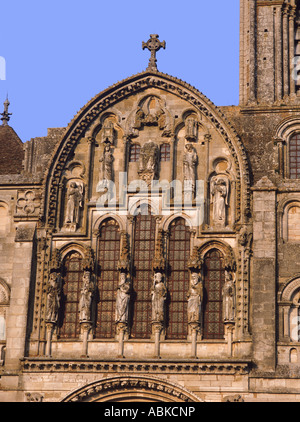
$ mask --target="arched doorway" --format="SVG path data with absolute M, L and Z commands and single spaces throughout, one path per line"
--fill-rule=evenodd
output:
M 64 398 L 61 402 L 203 402 L 199 397 L 180 386 L 166 381 L 160 378 L 151 376 L 140 376 L 125 375 L 118 377 L 118 376 L 106 378 L 87 385 L 75 391 Z

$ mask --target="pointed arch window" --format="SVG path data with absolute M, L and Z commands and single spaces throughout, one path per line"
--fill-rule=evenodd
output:
M 205 257 L 204 266 L 204 320 L 203 339 L 224 339 L 224 328 L 222 310 L 222 291 L 225 279 L 225 266 L 223 254 L 217 249 L 210 250 Z
M 79 303 L 80 291 L 82 286 L 83 272 L 83 259 L 81 254 L 75 251 L 73 251 L 66 256 L 63 262 L 63 286 L 61 310 L 60 323 L 60 337 L 69 339 L 78 338 L 80 333 L 79 312 Z
M 152 307 L 151 300 L 151 290 L 153 282 L 153 277 L 152 264 L 154 256 L 155 246 L 155 240 L 156 222 L 155 218 L 151 213 L 151 209 L 146 205 L 138 208 L 135 216 L 134 229 L 133 274 L 133 306 L 132 319 L 131 338 L 144 339 L 150 338 L 152 330 L 151 323 L 151 311 Z
M 168 290 L 170 295 L 169 299 L 167 319 L 167 324 L 166 339 L 186 339 L 188 332 L 187 307 L 187 296 L 189 288 L 189 273 L 187 264 L 190 256 L 190 231 L 183 218 L 177 218 L 171 223 L 169 233 L 169 245 L 168 260 L 170 272 L 168 279 Z
M 99 296 L 97 310 L 95 337 L 104 339 L 107 338 L 113 338 L 115 335 L 115 305 L 116 293 L 119 282 L 119 273 L 117 269 L 120 253 L 120 231 L 118 223 L 113 219 L 108 219 L 103 222 L 99 230 L 98 245 L 98 256 L 97 260 L 98 268 L 98 288 Z

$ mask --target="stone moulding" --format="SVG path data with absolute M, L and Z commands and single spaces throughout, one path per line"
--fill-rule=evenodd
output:
M 128 375 L 121 377 L 113 377 L 94 382 L 78 389 L 70 394 L 61 401 L 64 402 L 79 402 L 102 401 L 110 401 L 117 398 L 118 399 L 127 398 L 133 395 L 140 395 L 145 398 L 153 398 L 157 401 L 177 402 L 203 402 L 202 399 L 184 388 L 174 383 L 157 377 L 149 376 L 137 376 Z
M 23 372 L 30 373 L 63 372 L 67 373 L 71 372 L 96 373 L 144 373 L 174 373 L 197 374 L 244 375 L 250 373 L 251 367 L 251 360 L 213 361 L 203 360 L 175 361 L 161 361 L 163 360 L 140 361 L 142 362 L 125 360 L 119 361 L 106 361 L 82 359 L 77 360 L 63 359 L 31 358 L 25 358 L 22 362 L 22 368 Z

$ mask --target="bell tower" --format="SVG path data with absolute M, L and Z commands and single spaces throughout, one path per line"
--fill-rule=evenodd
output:
M 240 0 L 240 106 L 280 105 L 300 102 L 300 78 L 297 74 L 300 61 L 300 0 Z

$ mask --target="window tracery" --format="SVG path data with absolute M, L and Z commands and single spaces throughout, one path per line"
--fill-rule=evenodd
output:
M 139 162 L 141 148 L 139 144 L 132 144 L 130 147 L 129 162 Z
M 170 271 L 168 279 L 168 289 L 170 293 L 168 308 L 168 315 L 166 337 L 168 339 L 186 339 L 188 334 L 188 302 L 189 280 L 188 261 L 190 257 L 190 231 L 183 218 L 177 218 L 171 222 L 169 232 L 169 245 L 168 262 Z
M 151 301 L 151 290 L 153 282 L 152 271 L 152 263 L 154 258 L 155 246 L 156 220 L 149 209 L 145 210 L 146 205 L 137 209 L 134 225 L 134 240 L 133 263 L 133 300 L 131 337 L 141 339 L 150 338 L 152 330 L 151 325 L 152 306 Z
M 218 249 L 213 249 L 207 253 L 204 260 L 204 313 L 203 336 L 204 339 L 223 339 L 224 335 L 224 328 L 222 306 L 223 301 L 222 298 L 222 292 L 225 279 L 225 263 L 223 254 Z
M 65 258 L 63 262 L 63 288 L 62 301 L 60 311 L 60 324 L 59 334 L 61 338 L 78 338 L 80 333 L 79 308 L 79 303 L 81 287 L 83 275 L 83 257 L 78 251 L 71 251 Z
M 171 149 L 170 144 L 166 143 L 165 143 L 161 145 L 160 150 L 160 161 L 163 162 L 169 162 L 170 160 Z
M 113 338 L 115 334 L 115 297 L 119 282 L 118 262 L 120 257 L 120 240 L 121 236 L 118 223 L 113 219 L 107 219 L 102 223 L 99 231 L 98 244 L 98 257 L 97 261 L 98 269 L 98 299 L 96 320 L 95 337 L 98 338 Z

